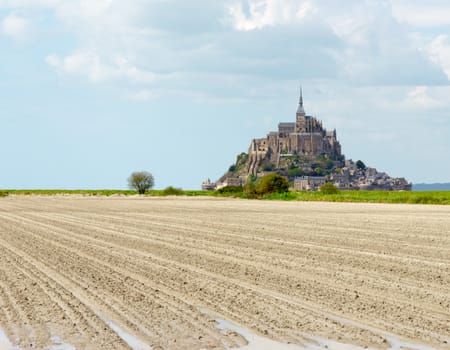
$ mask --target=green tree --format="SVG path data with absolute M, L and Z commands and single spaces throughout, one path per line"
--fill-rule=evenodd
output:
M 326 167 L 325 165 L 326 170 L 332 170 L 334 166 L 334 162 L 330 159 L 329 158 L 326 162 Z
M 275 168 L 273 162 L 272 164 L 269 160 L 265 160 L 261 163 L 260 168 L 260 170 L 265 171 L 271 171 Z
M 290 168 L 287 173 L 289 177 L 294 177 L 301 176 L 303 173 L 302 169 L 301 169 L 297 167 L 292 167 L 294 168 Z
M 257 180 L 258 179 L 256 175 L 250 174 L 247 179 L 248 180 L 247 183 L 252 183 L 254 184 Z
M 242 186 L 226 186 L 216 190 L 217 193 L 222 194 L 236 194 L 243 193 L 244 189 Z
M 366 169 L 366 165 L 360 160 L 359 159 L 356 163 L 357 168 L 361 170 L 365 170 Z
M 183 195 L 184 193 L 184 191 L 180 188 L 176 188 L 172 186 L 167 186 L 163 191 L 163 195 L 176 195 L 174 196 Z
M 245 187 L 244 188 L 244 192 L 248 199 L 249 198 L 257 198 L 258 195 L 255 180 L 251 181 L 248 181 Z
M 243 165 L 247 162 L 248 158 L 248 154 L 244 152 L 243 152 L 237 156 L 236 165 L 237 166 Z
M 257 192 L 260 194 L 264 194 L 279 193 L 288 192 L 289 188 L 289 183 L 286 178 L 276 173 L 274 173 L 263 176 L 260 182 L 257 187 Z
M 139 194 L 143 194 L 154 186 L 154 178 L 152 174 L 146 171 L 136 171 L 131 174 L 128 178 L 128 183 L 129 187 L 136 190 Z
M 327 182 L 319 188 L 319 191 L 324 194 L 336 194 L 339 192 L 337 187 L 333 184 L 331 182 Z
M 320 167 L 316 167 L 318 168 L 314 168 L 314 175 L 318 176 L 322 176 L 323 174 L 323 169 Z

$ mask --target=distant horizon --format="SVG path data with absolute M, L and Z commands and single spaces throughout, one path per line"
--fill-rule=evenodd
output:
M 49 187 L 47 188 L 0 188 L 0 191 L 16 190 L 20 191 L 24 191 L 31 190 L 29 191 L 38 190 L 66 190 L 70 191 L 74 190 L 75 191 L 80 190 L 93 191 L 97 190 L 102 191 L 100 190 L 125 191 L 129 190 L 134 192 L 134 189 L 124 188 L 100 188 L 102 187 L 96 188 L 59 188 Z M 421 185 L 430 186 L 443 186 L 449 190 L 450 190 L 450 180 L 449 182 L 439 183 L 412 183 L 413 188 L 412 191 L 418 191 L 413 187 Z M 158 187 L 152 188 L 155 190 L 162 190 L 168 186 L 172 186 L 176 188 L 180 188 L 184 190 L 199 190 L 201 186 L 198 188 L 183 188 L 180 186 L 175 185 L 177 184 L 173 184 L 167 186 L 163 188 Z
M 292 0 L 142 1 L 27 0 L 17 1 L 0 0 L 0 41 L 2 48 L 0 59 L 0 101 L 2 108 L 0 119 L 1 188 L 126 188 L 126 177 L 134 170 L 149 170 L 155 177 L 157 187 L 199 188 L 206 178 L 219 179 L 234 162 L 238 154 L 247 151 L 251 141 L 277 129 L 278 122 L 295 120 L 299 85 L 303 87 L 304 108 L 307 114 L 319 118 L 328 130 L 335 129 L 345 158 L 363 161 L 366 165 L 413 183 L 446 183 L 450 172 L 450 13 L 449 0 L 410 0 L 358 1 Z

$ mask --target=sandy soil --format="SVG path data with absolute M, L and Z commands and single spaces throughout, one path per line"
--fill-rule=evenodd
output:
M 113 328 L 118 327 L 156 349 L 223 349 L 246 344 L 237 332 L 220 330 L 209 312 L 271 339 L 301 344 L 311 335 L 346 343 L 383 349 L 390 346 L 388 339 L 393 335 L 439 349 L 450 349 L 450 206 L 270 202 L 204 198 L 161 198 L 54 196 L 12 196 L 0 199 L 0 327 L 12 343 L 23 348 L 46 348 L 57 336 L 78 349 L 127 349 L 127 345 Z

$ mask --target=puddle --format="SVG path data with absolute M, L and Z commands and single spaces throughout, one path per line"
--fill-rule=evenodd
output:
M 420 350 L 435 350 L 437 349 L 424 345 L 418 344 L 402 341 L 394 337 L 388 336 L 385 337 L 389 343 L 391 347 L 387 350 L 399 350 L 407 348 L 409 349 Z
M 57 336 L 52 336 L 50 339 L 53 344 L 45 347 L 43 350 L 76 350 L 76 348 Z M 0 328 L 0 350 L 23 350 L 17 346 L 12 345 L 12 344 L 4 332 Z
M 57 336 L 53 336 L 50 338 L 53 344 L 43 349 L 48 350 L 75 350 L 77 349 L 73 346 L 67 343 L 63 340 Z
M 291 344 L 275 341 L 265 337 L 256 334 L 247 329 L 226 320 L 215 318 L 217 323 L 216 328 L 220 330 L 228 330 L 233 331 L 245 338 L 248 344 L 236 349 L 239 350 L 376 350 L 371 348 L 342 343 L 310 335 L 303 334 L 303 337 L 308 340 L 303 344 Z M 129 333 L 99 313 L 98 316 L 133 350 L 153 350 L 150 346 L 135 336 Z M 388 344 L 387 350 L 400 350 L 404 349 L 421 350 L 438 350 L 429 346 L 403 341 L 391 335 L 385 335 Z M 51 340 L 53 344 L 44 348 L 44 350 L 77 350 L 76 348 L 57 336 L 52 336 Z M 0 329 L 0 350 L 24 350 L 12 344 L 2 329 Z M 214 318 L 214 314 L 208 310 L 198 308 L 199 311 Z
M 247 330 L 229 322 L 221 319 L 216 319 L 217 325 L 216 327 L 221 330 L 230 330 L 235 332 L 241 335 L 247 340 L 248 344 L 237 349 L 241 350 L 304 350 L 305 348 L 297 345 L 278 342 L 272 340 L 255 334 Z
M 221 319 L 215 319 L 218 323 L 217 328 L 223 330 L 231 330 L 243 336 L 249 344 L 237 349 L 240 350 L 325 350 L 375 350 L 370 348 L 365 348 L 357 346 L 324 339 L 312 336 L 306 336 L 304 337 L 312 342 L 299 345 L 301 344 L 290 344 L 279 342 L 254 334 L 246 329 Z
M 152 350 L 152 348 L 148 345 L 133 335 L 127 332 L 117 325 L 113 323 L 101 315 L 97 315 L 129 346 L 133 350 Z M 52 344 L 42 349 L 44 350 L 77 350 L 76 348 L 59 337 L 57 336 L 52 336 L 50 339 Z M 0 350 L 24 350 L 16 346 L 13 346 L 9 339 L 7 337 L 5 333 L 0 329 Z
M 310 350 L 320 350 L 324 349 L 337 350 L 376 350 L 369 347 L 362 347 L 355 345 L 343 343 L 318 337 L 304 335 L 305 338 L 314 342 L 315 343 L 304 344 L 304 348 Z
M 125 331 L 121 328 L 115 324 L 102 317 L 103 321 L 127 344 L 133 350 L 152 350 L 152 348 L 148 345 L 133 335 Z
M 239 334 L 247 340 L 248 344 L 236 349 L 241 350 L 376 350 L 369 347 L 363 347 L 355 345 L 343 343 L 314 336 L 305 334 L 302 335 L 307 341 L 303 344 L 289 344 L 275 341 L 258 335 L 242 327 L 222 319 L 215 319 L 217 323 L 216 327 L 221 330 L 230 330 Z M 404 349 L 421 350 L 437 350 L 437 349 L 429 346 L 403 341 L 391 335 L 386 335 L 385 337 L 387 341 L 387 350 L 400 350 Z M 212 317 L 215 316 L 207 310 L 201 309 L 199 311 Z
M 9 340 L 4 332 L 0 328 L 0 350 L 17 350 L 13 348 L 13 346 Z

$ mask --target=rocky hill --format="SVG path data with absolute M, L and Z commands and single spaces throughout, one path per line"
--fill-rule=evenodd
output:
M 403 178 L 393 178 L 383 172 L 379 172 L 374 168 L 368 167 L 360 160 L 355 162 L 346 159 L 342 153 L 336 130 L 328 131 L 324 128 L 321 121 L 314 117 L 306 115 L 303 105 L 302 93 L 300 93 L 299 105 L 297 109 L 295 122 L 279 122 L 278 131 L 268 133 L 266 137 L 253 139 L 250 144 L 248 153 L 242 153 L 237 156 L 236 163 L 230 166 L 227 172 L 215 183 L 206 182 L 202 185 L 204 189 L 220 188 L 226 186 L 242 186 L 269 173 L 276 172 L 288 178 L 295 190 L 316 190 L 326 182 L 331 182 L 341 189 L 388 190 L 411 190 L 411 185 Z

